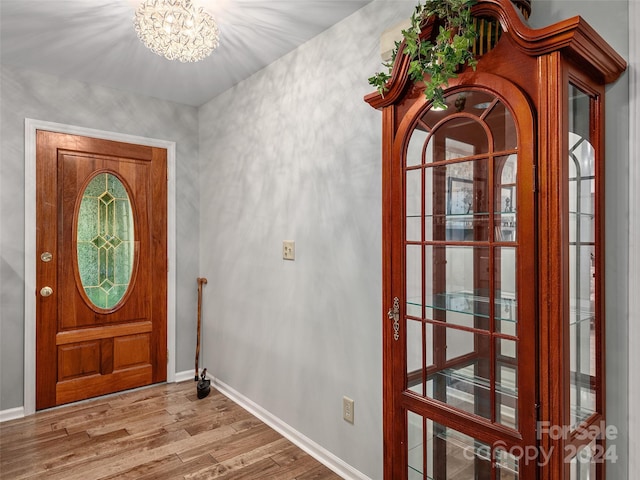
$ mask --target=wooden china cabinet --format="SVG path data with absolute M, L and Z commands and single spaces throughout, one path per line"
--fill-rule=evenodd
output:
M 382 112 L 383 144 L 383 315 L 384 473 L 387 480 L 413 479 L 460 480 L 604 479 L 605 463 L 616 454 L 606 443 L 604 356 L 604 109 L 605 85 L 616 80 L 626 67 L 624 60 L 579 16 L 539 29 L 530 29 L 518 8 L 529 7 L 526 0 L 480 0 L 473 8 L 474 18 L 495 25 L 493 46 L 478 58 L 477 69 L 464 68 L 445 90 L 447 109 L 436 109 L 423 95 L 424 84 L 408 80 L 408 57 L 398 54 L 386 94 L 370 93 L 364 100 Z M 427 22 L 421 36 L 431 36 L 433 22 Z

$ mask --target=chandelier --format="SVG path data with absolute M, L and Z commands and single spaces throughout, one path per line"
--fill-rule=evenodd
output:
M 136 9 L 134 23 L 135 31 L 142 42 L 153 52 L 170 60 L 178 60 L 182 62 L 194 62 L 204 59 L 219 45 L 219 30 L 214 18 L 201 7 L 194 7 L 191 0 L 146 0 Z

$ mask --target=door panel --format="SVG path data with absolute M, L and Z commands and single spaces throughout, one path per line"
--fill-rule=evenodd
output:
M 101 373 L 101 342 L 97 341 L 90 342 L 84 342 L 60 346 L 58 350 L 58 381 L 62 382 L 83 376 Z
M 37 354 L 36 408 L 39 409 L 166 380 L 166 273 L 167 269 L 166 224 L 166 150 L 157 148 L 42 131 L 37 132 L 37 256 L 47 251 L 52 255 L 49 261 L 37 259 L 37 289 L 47 286 L 54 291 L 49 297 L 38 293 L 36 334 Z M 126 219 L 132 231 L 122 233 L 116 213 L 133 217 Z M 96 208 L 81 208 L 84 193 L 88 202 L 96 201 Z M 96 279 L 89 282 L 90 292 L 83 283 L 88 278 Z M 115 297 L 106 303 L 95 299 Z M 127 210 L 120 207 L 128 201 L 131 207 Z M 119 255 L 124 255 L 126 263 L 118 262 Z M 101 182 L 105 185 L 104 192 L 98 192 Z

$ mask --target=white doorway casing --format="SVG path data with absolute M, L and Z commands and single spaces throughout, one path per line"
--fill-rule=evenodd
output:
M 36 372 L 36 253 L 36 131 L 41 130 L 85 136 L 96 138 L 163 148 L 167 150 L 167 172 L 168 178 L 167 193 L 167 242 L 168 258 L 167 285 L 167 382 L 175 382 L 176 350 L 176 238 L 175 223 L 176 201 L 176 189 L 175 166 L 176 146 L 175 142 L 50 122 L 26 118 L 25 123 L 25 308 L 24 354 L 24 372 Z M 24 416 L 35 413 L 36 375 L 24 375 Z

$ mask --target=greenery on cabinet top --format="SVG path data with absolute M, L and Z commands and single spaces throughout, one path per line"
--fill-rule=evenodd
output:
M 476 36 L 475 26 L 471 14 L 471 8 L 477 0 L 426 0 L 424 4 L 419 2 L 411 17 L 411 26 L 402 32 L 405 44 L 401 54 L 410 57 L 409 76 L 413 82 L 425 81 L 425 97 L 433 102 L 434 108 L 445 108 L 443 85 L 447 86 L 449 79 L 457 77 L 457 72 L 465 63 L 475 68 L 477 62 L 472 52 Z M 391 77 L 392 68 L 402 43 L 397 41 L 390 61 L 383 64 L 388 70 L 377 73 L 368 79 L 370 84 L 375 87 L 383 96 L 388 89 L 387 84 Z M 420 38 L 421 29 L 430 21 L 439 23 L 439 30 L 434 44 L 430 39 Z

